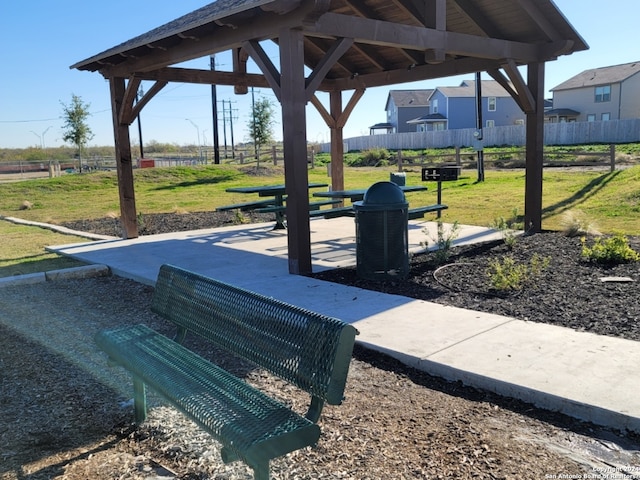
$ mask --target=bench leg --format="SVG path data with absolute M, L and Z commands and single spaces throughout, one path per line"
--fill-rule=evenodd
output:
M 269 480 L 270 476 L 269 467 L 269 465 L 267 461 L 266 465 L 262 465 L 258 467 L 253 467 L 254 473 L 254 480 Z
M 134 392 L 134 406 L 135 422 L 139 424 L 145 421 L 147 414 L 146 394 L 145 385 L 141 380 L 134 378 L 133 382 Z

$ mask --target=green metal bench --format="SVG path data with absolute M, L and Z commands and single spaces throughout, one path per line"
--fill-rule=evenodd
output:
M 324 403 L 336 405 L 342 403 L 350 360 L 357 330 L 342 321 L 313 312 L 169 265 L 163 265 L 160 270 L 152 301 L 152 311 L 177 325 L 177 338 L 171 339 L 143 325 L 127 326 L 97 333 L 96 342 L 115 364 L 123 367 L 133 375 L 135 419 L 140 424 L 146 417 L 145 385 L 153 389 L 222 443 L 222 458 L 225 463 L 242 460 L 254 470 L 254 479 L 269 479 L 269 460 L 299 449 L 316 444 L 320 436 L 318 422 Z M 310 404 L 305 417 L 181 345 L 188 331 L 195 334 L 306 391 L 310 396 Z

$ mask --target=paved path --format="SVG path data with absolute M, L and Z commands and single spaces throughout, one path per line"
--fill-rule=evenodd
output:
M 288 273 L 286 231 L 272 231 L 269 224 L 254 224 L 226 228 L 150 236 L 129 240 L 118 240 L 52 247 L 51 250 L 91 263 L 108 265 L 115 274 L 153 285 L 161 264 L 170 263 L 350 322 L 360 330 L 359 342 L 373 349 L 385 352 L 410 365 L 450 380 L 460 380 L 467 384 L 526 401 L 601 425 L 640 432 L 640 402 L 638 393 L 640 382 L 640 342 L 595 335 L 560 327 L 534 323 L 321 281 Z M 353 218 L 311 221 L 313 271 L 355 264 L 355 231 Z M 410 250 L 417 251 L 427 237 L 423 228 L 435 234 L 436 223 L 411 221 L 409 230 Z M 483 228 L 463 226 L 456 243 L 467 243 L 500 238 L 498 233 Z

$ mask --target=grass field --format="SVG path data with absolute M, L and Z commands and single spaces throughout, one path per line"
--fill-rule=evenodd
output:
M 640 235 L 640 166 L 614 172 L 575 170 L 545 170 L 543 193 L 543 228 L 556 230 L 563 229 L 564 216 L 568 213 L 579 214 L 590 224 L 603 233 L 622 232 L 629 235 Z M 272 167 L 268 175 L 256 175 L 253 168 L 226 165 L 143 169 L 135 171 L 135 190 L 138 213 L 191 212 L 214 210 L 216 206 L 248 200 L 246 195 L 226 193 L 225 189 L 234 186 L 280 183 L 284 181 L 282 169 Z M 65 175 L 59 178 L 30 180 L 0 184 L 0 215 L 56 224 L 72 220 L 97 218 L 120 214 L 116 172 L 97 172 L 83 175 Z M 443 183 L 443 202 L 450 207 L 443 214 L 443 221 L 485 226 L 492 224 L 498 218 L 510 218 L 514 210 L 523 215 L 525 176 L 523 170 L 496 171 L 488 170 L 482 183 L 476 182 L 476 171 L 463 171 L 458 181 Z M 18 227 L 7 222 L 0 222 L 2 249 L 0 256 L 0 277 L 42 270 L 45 261 L 57 262 L 55 255 L 45 254 L 43 246 L 74 242 L 79 240 L 33 227 Z M 387 180 L 393 168 L 347 168 L 345 172 L 345 188 L 365 188 L 378 181 Z M 436 203 L 436 183 L 428 182 L 429 191 L 409 194 L 410 207 Z M 325 166 L 309 170 L 309 181 L 330 183 Z M 421 184 L 420 168 L 406 170 L 408 184 Z

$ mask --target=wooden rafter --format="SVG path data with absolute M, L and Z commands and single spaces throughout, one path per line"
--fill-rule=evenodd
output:
M 342 55 L 353 45 L 353 38 L 340 38 L 333 44 L 309 76 L 306 83 L 307 99 L 310 100 L 329 71 Z
M 243 46 L 244 50 L 248 52 L 251 57 L 261 70 L 274 94 L 281 101 L 281 77 L 280 73 L 262 47 L 256 40 L 251 40 L 244 43 Z

